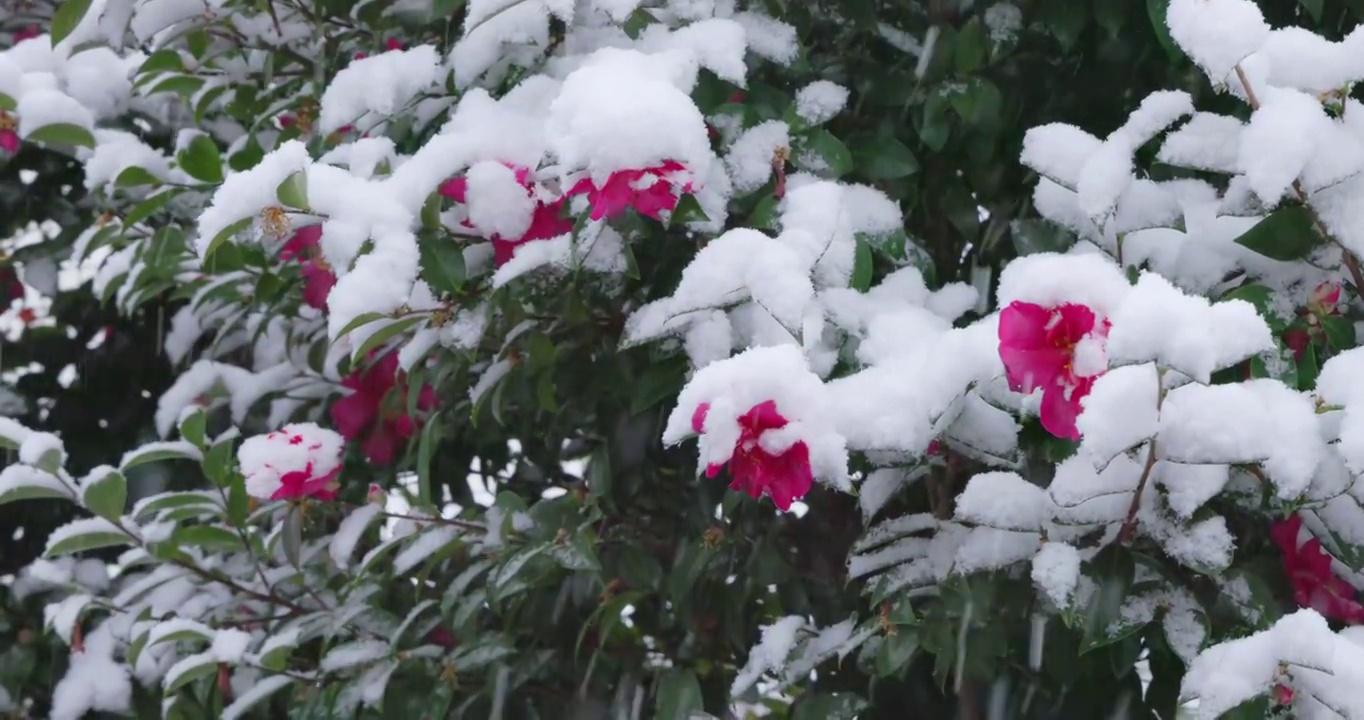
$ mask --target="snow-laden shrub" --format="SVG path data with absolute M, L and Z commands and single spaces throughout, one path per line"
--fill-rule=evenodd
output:
M 1186 91 L 1153 92 L 1103 138 L 1057 122 L 1027 132 L 1020 161 L 1038 175 L 1032 205 L 1074 244 L 1017 258 L 983 286 L 936 282 L 914 263 L 902 206 L 883 188 L 848 179 L 849 149 L 829 130 L 851 93 L 830 80 L 806 78 L 785 107 L 750 112 L 738 93 L 755 73 L 802 78 L 797 31 L 755 3 L 475 0 L 463 8 L 457 38 L 383 37 L 430 3 L 359 4 L 343 16 L 327 3 L 66 2 L 45 33 L 0 54 L 0 150 L 31 142 L 71 151 L 105 215 L 78 236 L 68 261 L 90 273 L 90 290 L 127 314 L 168 295 L 179 301 L 163 351 L 185 370 L 157 402 L 156 441 L 129 450 L 117 465 L 73 472 L 62 439 L 4 419 L 0 436 L 16 460 L 0 473 L 0 502 L 55 498 L 89 512 L 47 538 L 49 558 L 121 547 L 116 561 L 83 574 L 44 560 L 12 583 L 17 594 L 46 594 L 45 624 L 71 649 L 51 717 L 130 711 L 149 688 L 165 716 L 266 716 L 290 705 L 338 717 L 424 699 L 433 712 L 482 717 L 608 711 L 638 717 L 647 698 L 663 717 L 788 698 L 847 664 L 867 676 L 903 678 L 922 648 L 938 683 L 964 699 L 1009 671 L 1010 643 L 1028 645 L 1015 665 L 1041 671 L 1048 642 L 1109 655 L 1116 683 L 1144 656 L 1169 707 L 1190 700 L 1208 718 L 1262 697 L 1306 717 L 1362 717 L 1354 634 L 1330 628 L 1364 622 L 1355 589 L 1364 578 L 1364 433 L 1355 327 L 1364 237 L 1364 126 L 1348 88 L 1362 76 L 1352 35 L 1336 44 L 1298 28 L 1270 29 L 1251 0 L 1170 0 L 1165 31 L 1218 89 L 1244 102 L 1240 116 L 1199 112 Z M 787 560 L 733 539 L 771 515 L 767 501 L 782 511 L 849 514 L 856 538 L 838 577 L 860 596 L 820 613 L 806 592 L 785 592 Z M 504 472 L 463 450 L 513 423 L 524 459 Z M 192 489 L 146 493 L 132 471 L 156 463 L 197 482 Z M 142 113 L 178 130 L 171 148 L 151 145 L 121 121 Z M 676 548 L 652 534 L 686 515 L 714 524 Z M 827 713 L 853 716 L 864 702 L 848 693 L 819 695 Z M 485 497 L 455 504 L 448 481 L 473 475 Z M 993 43 L 1018 21 L 997 3 L 985 16 Z M 648 473 L 667 481 L 666 497 L 631 499 Z M 1165 180 L 1143 168 L 1153 150 L 1160 165 L 1189 171 Z M 1272 543 L 1286 573 L 1249 560 Z M 1036 681 L 1050 702 L 1076 683 Z M 558 433 L 566 406 L 578 414 L 570 437 Z

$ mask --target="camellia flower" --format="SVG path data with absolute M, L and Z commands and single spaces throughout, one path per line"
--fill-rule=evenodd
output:
M 255 498 L 272 500 L 314 497 L 325 500 L 335 499 L 339 485 L 336 479 L 341 469 L 344 440 L 338 433 L 320 427 L 314 423 L 289 424 L 277 431 L 247 439 L 238 450 L 238 460 L 248 494 Z
M 1078 440 L 1080 435 L 1075 422 L 1081 411 L 1081 400 L 1089 393 L 1095 378 L 1104 371 L 1102 345 L 1110 326 L 1107 320 L 1100 321 L 1092 310 L 1082 305 L 1066 304 L 1052 308 L 1015 301 L 1001 311 L 998 331 L 1000 355 L 1010 387 L 1014 392 L 1029 393 L 1042 388 L 1041 423 L 1047 431 L 1058 437 Z
M 1283 332 L 1282 337 L 1284 344 L 1292 351 L 1295 360 L 1300 360 L 1310 344 L 1324 339 L 1326 335 L 1322 327 L 1322 319 L 1340 315 L 1341 285 L 1333 282 L 1323 282 L 1314 288 L 1310 294 L 1305 308 L 1298 312 L 1304 319 Z
M 519 238 L 507 239 L 494 234 L 490 239 L 493 245 L 495 266 L 499 267 L 512 259 L 517 248 L 529 242 L 551 239 L 572 231 L 573 222 L 561 214 L 565 199 L 561 198 L 550 202 L 537 202 L 528 229 Z M 461 177 L 447 181 L 438 189 L 441 195 L 462 204 L 467 204 L 468 180 Z M 516 181 L 524 187 L 530 196 L 534 196 L 534 183 L 530 178 L 530 169 L 506 164 L 515 174 Z
M 568 195 L 586 193 L 592 207 L 591 220 L 616 217 L 631 207 L 644 216 L 658 220 L 662 211 L 672 211 L 680 199 L 675 187 L 678 183 L 677 175 L 686 173 L 686 167 L 679 163 L 669 160 L 656 167 L 632 170 L 622 170 L 611 173 L 602 185 L 598 186 L 589 178 L 582 179 L 569 190 Z M 692 186 L 689 182 L 682 185 L 682 193 L 691 192 Z
M 0 269 L 0 297 L 10 302 L 17 299 L 21 299 L 25 297 L 25 288 L 22 282 L 18 277 L 13 267 L 4 267 Z
M 1338 306 L 1340 302 L 1342 288 L 1338 283 L 1330 282 L 1323 282 L 1316 287 L 1309 296 L 1307 307 L 1312 314 L 1322 316 L 1339 314 Z
M 792 501 L 802 497 L 811 489 L 813 477 L 808 446 L 803 441 L 797 440 L 784 449 L 773 448 L 762 444 L 764 432 L 782 429 L 789 423 L 780 413 L 774 401 L 769 400 L 755 406 L 738 418 L 739 437 L 728 461 L 729 472 L 732 478 L 730 489 L 744 492 L 758 500 L 765 494 L 770 495 L 775 505 L 783 511 L 789 510 Z M 692 429 L 702 434 L 710 407 L 710 403 L 701 403 L 692 416 Z M 724 462 L 707 465 L 706 476 L 714 479 L 724 466 Z
M 16 45 L 23 41 L 39 37 L 42 33 L 42 28 L 38 25 L 32 25 L 13 32 L 13 43 Z
M 0 109 L 0 148 L 11 155 L 17 153 L 20 146 L 20 140 L 17 130 L 17 122 L 13 116 Z
M 325 311 L 327 298 L 338 279 L 321 255 L 319 247 L 322 230 L 322 225 L 313 225 L 297 230 L 283 247 L 280 256 L 283 261 L 297 260 L 301 265 L 301 273 L 305 282 L 303 296 L 304 302 L 311 307 Z
M 399 443 L 411 438 L 419 427 L 419 421 L 407 414 L 407 387 L 405 373 L 398 371 L 398 352 L 390 351 L 372 363 L 368 368 L 358 369 L 342 380 L 342 385 L 354 392 L 334 402 L 330 410 L 331 418 L 339 431 L 348 441 L 363 438 L 362 451 L 366 458 L 375 464 L 388 464 L 394 460 Z M 428 384 L 420 390 L 417 406 L 419 410 L 428 411 L 436 405 L 435 391 Z
M 1281 550 L 1285 569 L 1293 588 L 1295 601 L 1299 606 L 1312 609 L 1329 619 L 1334 619 L 1351 625 L 1364 623 L 1364 607 L 1357 602 L 1355 588 L 1334 574 L 1331 568 L 1331 557 L 1323 551 L 1319 539 L 1311 538 L 1299 544 L 1302 520 L 1295 514 L 1272 525 L 1270 531 L 1271 538 Z

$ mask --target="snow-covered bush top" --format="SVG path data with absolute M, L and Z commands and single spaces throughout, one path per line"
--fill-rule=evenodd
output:
M 529 504 L 505 493 L 476 508 L 441 507 L 432 462 L 441 434 L 496 421 L 508 403 L 558 405 L 560 386 L 538 374 L 533 397 L 507 397 L 510 376 L 539 373 L 558 358 L 550 333 L 570 319 L 606 328 L 592 360 L 642 350 L 687 362 L 685 384 L 640 403 L 637 415 L 666 399 L 671 406 L 654 439 L 694 454 L 699 485 L 728 473 L 731 488 L 783 509 L 853 494 L 863 524 L 846 572 L 869 599 L 861 616 L 826 624 L 770 607 L 757 646 L 720 667 L 735 702 L 802 683 L 823 661 L 857 651 L 884 676 L 907 666 L 920 602 L 978 576 L 1021 578 L 1036 622 L 1084 628 L 1087 650 L 1119 643 L 1153 623 L 1184 666 L 1182 696 L 1208 718 L 1264 695 L 1306 717 L 1363 717 L 1355 632 L 1333 633 L 1326 622 L 1359 623 L 1364 553 L 1364 355 L 1354 345 L 1364 239 L 1364 109 L 1347 92 L 1364 74 L 1352 39 L 1336 45 L 1300 29 L 1270 29 L 1251 0 L 1169 0 L 1168 34 L 1220 90 L 1245 101 L 1245 117 L 1199 112 L 1185 91 L 1154 92 L 1103 138 L 1059 122 L 1030 130 L 1020 160 L 1037 175 L 1035 211 L 1078 238 L 1070 249 L 1016 258 L 989 287 L 932 283 L 912 264 L 878 273 L 871 251 L 904 240 L 902 208 L 879 188 L 843 180 L 826 129 L 848 102 L 849 90 L 824 79 L 802 85 L 782 119 L 745 117 L 705 98 L 745 87 L 751 72 L 786 72 L 802 55 L 793 27 L 736 2 L 470 1 L 451 46 L 417 37 L 379 44 L 368 30 L 432 7 L 419 1 L 343 19 L 309 13 L 307 3 L 67 1 L 50 30 L 0 53 L 0 152 L 31 142 L 71 152 L 106 217 L 80 234 L 69 260 L 92 271 L 92 292 L 128 313 L 169 292 L 181 301 L 163 351 L 186 369 L 158 401 L 158 440 L 79 477 L 68 470 L 61 438 L 0 421 L 17 461 L 0 472 L 0 501 L 57 497 L 90 511 L 48 538 L 48 556 L 126 546 L 110 575 L 52 581 L 49 560 L 15 581 L 26 592 L 53 592 L 45 620 L 73 652 L 51 716 L 130 710 L 133 683 L 162 689 L 165 712 L 211 698 L 225 719 L 261 711 L 279 689 L 319 687 L 335 716 L 382 705 L 392 677 L 441 677 L 472 714 L 544 679 L 501 616 L 524 611 L 544 620 L 563 608 L 519 606 L 531 585 L 562 583 L 561 600 L 598 595 L 606 623 L 588 648 L 599 653 L 648 589 L 604 572 L 611 451 L 592 449 L 583 489 Z M 1273 625 L 1237 554 L 1272 531 L 1302 610 Z M 661 650 L 647 657 L 654 695 L 701 707 L 696 675 Z M 137 497 L 127 478 L 138 465 L 200 466 L 204 487 Z M 171 148 L 152 145 L 119 121 L 143 113 L 178 131 Z M 1138 166 L 1149 146 L 1162 164 L 1199 172 L 1159 181 Z M 661 254 L 683 255 L 675 277 L 648 273 Z M 620 702 L 639 709 L 646 680 L 633 676 Z M 1212 602 L 1230 604 L 1240 625 L 1212 624 Z M 897 514 L 922 487 L 930 511 Z M 748 228 L 753 201 L 768 203 L 766 225 Z M 738 517 L 733 495 L 715 508 L 718 523 Z

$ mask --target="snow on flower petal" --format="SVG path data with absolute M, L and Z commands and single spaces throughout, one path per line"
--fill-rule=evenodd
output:
M 337 479 L 341 467 L 344 438 L 334 431 L 322 428 L 314 423 L 289 424 L 274 432 L 249 438 L 240 447 L 237 454 L 240 470 L 244 476 L 248 493 L 259 499 L 290 499 L 311 496 L 327 500 L 334 498 L 338 490 Z
M 712 478 L 728 463 L 734 488 L 758 497 L 767 492 L 783 510 L 806 492 L 815 478 L 838 487 L 847 487 L 846 472 L 847 454 L 843 439 L 827 425 L 827 393 L 824 384 L 812 373 L 798 347 L 787 345 L 750 349 L 731 358 L 714 362 L 699 370 L 683 390 L 664 430 L 664 443 L 675 444 L 691 434 L 700 434 L 700 464 Z

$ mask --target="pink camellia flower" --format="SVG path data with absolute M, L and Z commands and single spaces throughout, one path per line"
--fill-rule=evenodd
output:
M 13 32 L 13 43 L 16 45 L 23 41 L 35 38 L 42 34 L 41 26 L 35 25 L 29 26 Z
M 0 149 L 11 155 L 18 152 L 20 145 L 20 138 L 17 132 L 17 121 L 13 116 L 0 109 Z
M 681 191 L 687 193 L 692 191 L 691 182 L 679 183 L 679 175 L 686 173 L 686 167 L 677 162 L 669 160 L 656 167 L 632 170 L 622 170 L 611 173 L 602 185 L 598 186 L 589 178 L 582 179 L 569 190 L 568 195 L 586 193 L 592 207 L 591 220 L 617 217 L 631 207 L 644 216 L 659 220 L 661 211 L 672 211 L 680 199 L 675 186 L 682 184 Z
M 561 198 L 550 202 L 537 202 L 529 228 L 519 238 L 509 239 L 495 235 L 490 238 L 493 245 L 495 266 L 499 267 L 512 259 L 517 248 L 532 241 L 552 239 L 571 231 L 573 227 L 572 221 L 562 216 L 562 210 L 565 199 Z M 467 203 L 468 182 L 466 178 L 460 177 L 445 182 L 438 191 L 441 195 L 462 204 Z M 506 164 L 515 174 L 516 181 L 524 187 L 529 195 L 533 195 L 534 183 L 530 178 L 530 169 Z
M 385 507 L 387 503 L 387 493 L 381 486 L 376 483 L 370 483 L 367 492 L 367 502 L 381 507 Z
M 1310 312 L 1315 315 L 1335 315 L 1339 314 L 1338 306 L 1340 301 L 1342 288 L 1338 283 L 1330 282 L 1325 282 L 1318 285 L 1309 296 L 1307 307 Z
M 1065 304 L 1049 309 L 1035 304 L 1015 301 L 1002 310 L 999 322 L 999 351 L 1010 387 L 1016 392 L 1029 393 L 1042 388 L 1041 422 L 1044 428 L 1057 437 L 1079 440 L 1080 434 L 1075 422 L 1081 411 L 1081 400 L 1088 394 L 1097 375 L 1102 373 L 1102 368 L 1076 368 L 1077 348 L 1083 341 L 1094 339 L 1101 342 L 1107 335 L 1109 324 L 1107 320 L 1100 321 L 1092 310 L 1082 305 Z M 1091 364 L 1093 358 L 1085 356 L 1081 365 Z
M 375 353 L 371 353 L 372 364 L 367 368 L 357 369 L 342 380 L 342 385 L 354 392 L 334 402 L 330 410 L 331 417 L 339 432 L 349 441 L 364 437 L 361 449 L 366 458 L 377 464 L 390 464 L 396 456 L 399 443 L 410 439 L 419 427 L 421 421 L 406 414 L 408 389 L 405 374 L 398 370 L 398 352 L 391 351 L 375 360 Z M 421 387 L 417 408 L 424 412 L 434 408 L 437 400 L 433 389 L 428 385 Z
M 13 267 L 4 267 L 0 269 L 0 299 L 10 302 L 25 297 L 25 287 Z
M 1294 599 L 1300 607 L 1313 609 L 1325 617 L 1352 625 L 1364 623 L 1364 607 L 1357 602 L 1355 588 L 1334 574 L 1331 568 L 1331 557 L 1323 551 L 1319 539 L 1311 538 L 1299 544 L 1302 520 L 1295 514 L 1272 525 L 1270 531 L 1271 538 L 1281 550 L 1285 569 L 1294 590 Z
M 283 261 L 297 260 L 301 265 L 301 273 L 305 281 L 303 296 L 304 302 L 311 307 L 325 311 L 327 298 L 338 280 L 320 253 L 321 225 L 313 225 L 298 229 L 283 247 L 280 256 Z
M 337 478 L 341 469 L 344 440 L 340 434 L 311 423 L 285 425 L 281 430 L 247 439 L 238 450 L 238 460 L 248 494 L 256 498 L 273 500 L 315 497 L 325 500 L 334 499 L 339 488 Z
M 740 434 L 728 462 L 729 472 L 732 478 L 730 488 L 745 493 L 758 500 L 766 493 L 780 510 L 787 511 L 793 501 L 804 496 L 812 486 L 813 476 L 808 447 L 804 441 L 796 441 L 780 453 L 773 453 L 761 445 L 761 438 L 766 431 L 781 429 L 788 424 L 787 419 L 780 414 L 774 401 L 768 400 L 753 407 L 738 419 Z M 710 403 L 701 403 L 692 416 L 692 429 L 702 434 L 710 407 Z M 706 475 L 710 478 L 716 477 L 725 464 L 714 463 L 707 466 Z

